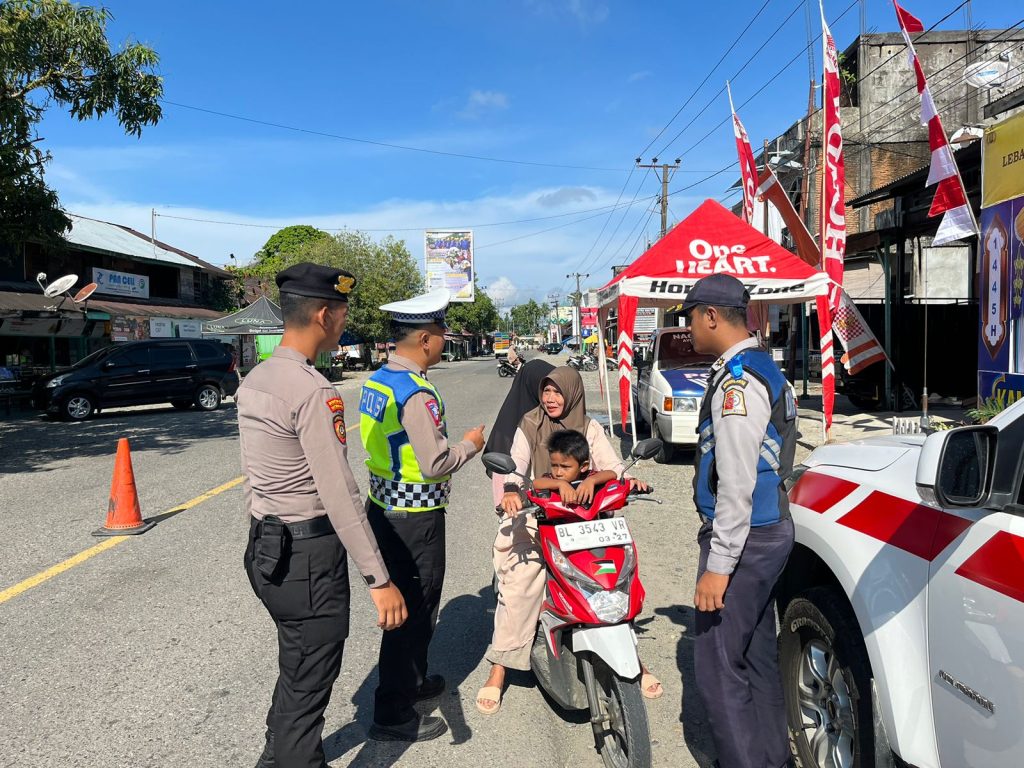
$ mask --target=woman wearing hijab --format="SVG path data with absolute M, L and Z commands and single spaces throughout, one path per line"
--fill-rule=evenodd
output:
M 537 537 L 537 523 L 534 517 L 518 515 L 523 506 L 519 477 L 504 476 L 500 500 L 503 513 L 493 548 L 493 563 L 500 586 L 492 642 L 484 657 L 492 664 L 489 676 L 476 701 L 477 710 L 488 715 L 496 713 L 500 707 L 506 668 L 529 671 L 531 649 L 543 600 L 544 565 Z M 542 377 L 534 397 L 540 402 L 520 419 L 508 451 L 516 463 L 517 472 L 526 477 L 539 477 L 551 472 L 547 442 L 552 433 L 565 429 L 578 431 L 586 437 L 591 453 L 590 468 L 596 472 L 608 470 L 621 474 L 624 468 L 601 426 L 587 416 L 583 382 L 579 372 L 567 365 L 552 370 Z M 645 696 L 656 698 L 663 694 L 660 682 L 644 669 L 642 688 Z M 492 440 L 503 415 L 507 416 L 504 404 L 492 435 Z M 496 502 L 499 498 L 498 478 L 494 478 Z M 517 379 L 530 367 L 532 360 L 520 373 Z

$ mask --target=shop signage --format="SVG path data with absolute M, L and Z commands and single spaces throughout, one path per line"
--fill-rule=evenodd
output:
M 97 284 L 97 293 L 101 293 L 138 298 L 149 298 L 149 280 L 148 276 L 126 273 L 103 269 L 92 268 L 93 281 Z
M 176 322 L 177 332 L 177 336 L 181 338 L 198 338 L 202 337 L 202 323 L 198 320 L 180 320 Z
M 150 338 L 165 338 L 174 337 L 173 321 L 169 318 L 150 318 Z

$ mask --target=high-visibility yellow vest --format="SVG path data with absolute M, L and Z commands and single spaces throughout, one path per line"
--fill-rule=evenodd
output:
M 428 511 L 446 506 L 450 490 L 451 474 L 438 477 L 426 477 L 415 455 L 407 433 L 401 422 L 401 414 L 407 401 L 417 392 L 427 392 L 437 403 L 436 417 L 446 435 L 446 427 L 443 402 L 437 389 L 425 378 L 406 370 L 394 370 L 384 367 L 375 372 L 363 386 L 360 399 L 360 432 L 363 445 L 368 454 L 366 464 L 370 474 L 369 498 L 384 509 L 408 512 Z

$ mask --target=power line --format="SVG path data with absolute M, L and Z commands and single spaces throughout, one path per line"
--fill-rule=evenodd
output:
M 623 213 L 613 231 L 604 244 L 600 252 L 594 257 L 592 262 L 581 269 L 585 269 L 590 268 L 591 264 L 596 263 L 604 254 L 620 228 L 624 220 L 628 214 L 628 208 Z M 647 173 L 642 177 L 638 185 L 631 202 L 630 207 L 637 202 L 637 199 L 645 181 L 650 174 L 649 168 Z M 644 199 L 653 199 L 654 195 L 650 198 Z
M 550 163 L 467 154 L 399 144 L 337 134 L 278 123 L 162 99 L 162 103 L 172 106 L 253 124 L 338 140 L 418 153 L 496 163 L 561 169 L 608 172 L 625 172 L 627 168 L 616 168 Z
M 585 262 L 590 256 L 606 229 L 613 216 L 613 212 L 609 212 L 608 216 L 605 220 L 600 231 L 588 250 L 581 260 L 581 262 Z M 635 165 L 627 176 L 616 201 L 616 205 L 620 202 L 635 169 Z
M 715 64 L 708 72 L 700 83 L 694 89 L 668 122 L 649 142 L 639 154 L 644 156 L 650 148 L 666 131 L 669 127 L 679 116 L 722 63 L 769 4 L 770 0 L 766 0 L 763 4 Z

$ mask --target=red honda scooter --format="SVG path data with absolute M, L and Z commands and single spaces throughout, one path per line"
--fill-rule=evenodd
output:
M 531 655 L 531 667 L 540 685 L 556 703 L 567 710 L 589 710 L 596 746 L 607 768 L 647 768 L 651 763 L 650 737 L 647 715 L 640 686 L 641 669 L 632 622 L 641 610 L 645 593 L 639 578 L 637 553 L 625 518 L 613 514 L 638 499 L 638 491 L 630 491 L 630 481 L 621 477 L 600 487 L 590 505 L 564 504 L 557 492 L 537 491 L 528 484 L 526 492 L 529 503 L 520 514 L 533 514 L 538 522 L 539 540 L 547 572 L 545 598 Z M 486 467 L 499 474 L 517 474 L 514 461 L 507 454 L 487 453 L 481 458 Z M 639 460 L 653 457 L 661 448 L 661 441 L 654 438 L 638 442 L 626 470 Z

